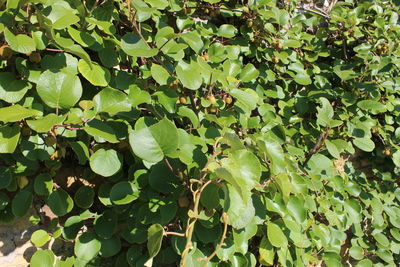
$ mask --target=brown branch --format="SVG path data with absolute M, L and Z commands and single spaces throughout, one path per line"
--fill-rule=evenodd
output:
M 183 237 L 185 237 L 185 233 L 170 232 L 164 232 L 165 237 L 166 236 L 169 235 L 173 235 Z

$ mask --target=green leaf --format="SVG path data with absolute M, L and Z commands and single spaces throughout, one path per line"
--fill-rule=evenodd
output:
M 120 238 L 116 235 L 114 235 L 114 236 L 108 239 L 100 239 L 101 243 L 101 247 L 100 254 L 103 258 L 108 258 L 118 254 L 119 251 L 120 253 L 121 247 L 121 242 Z
M 259 246 L 259 260 L 260 264 L 266 265 L 269 266 L 273 265 L 275 256 L 275 252 L 272 245 L 266 237 L 267 236 L 263 236 Z
M 353 144 L 362 150 L 368 152 L 372 152 L 374 149 L 375 148 L 375 144 L 371 139 L 367 138 L 356 138 L 353 140 Z
M 90 158 L 90 166 L 93 171 L 94 172 L 105 177 L 107 177 L 111 176 L 115 174 L 121 169 L 122 163 L 122 158 L 120 154 L 116 151 L 112 149 L 98 149 Z
M 108 112 L 111 116 L 119 112 L 125 112 L 131 110 L 131 106 L 129 102 L 128 103 L 128 98 L 126 94 L 116 89 L 109 88 L 105 88 L 96 95 L 93 99 L 94 108 L 97 113 L 104 112 Z
M 75 15 L 74 9 L 71 8 L 69 4 L 65 1 L 55 1 L 57 2 L 51 4 L 51 6 L 49 6 L 43 10 L 43 13 L 46 17 L 48 19 L 52 22 L 52 28 L 55 29 L 60 29 L 58 30 L 64 29 L 71 25 L 76 23 L 79 22 L 79 17 Z
M 50 242 L 51 237 L 50 236 L 45 230 L 40 229 L 38 230 L 37 230 L 32 234 L 30 239 L 33 244 L 37 247 L 41 247 L 45 245 L 49 240 Z
M 70 212 L 72 209 L 74 205 L 72 198 L 68 195 L 68 193 L 61 188 L 59 188 L 51 193 L 48 198 L 47 201 L 48 205 L 53 213 L 58 216 L 62 216 Z
M 224 24 L 219 27 L 218 32 L 217 34 L 222 37 L 229 38 L 231 38 L 235 36 L 238 30 L 232 25 L 230 24 Z
M 240 78 L 242 81 L 243 82 L 249 82 L 257 78 L 258 77 L 260 72 L 255 68 L 253 64 L 249 63 L 242 69 L 242 70 L 240 74 Z
M 86 164 L 87 160 L 89 160 L 89 152 L 88 148 L 85 143 L 82 142 L 82 141 L 79 141 L 75 142 L 71 142 L 69 143 L 72 149 L 77 156 L 79 161 L 79 164 L 83 165 Z
M 229 93 L 238 101 L 234 104 L 244 109 L 244 111 L 250 112 L 251 111 L 255 109 L 259 100 L 259 96 L 258 95 L 254 90 L 250 89 L 242 90 L 238 89 L 234 89 Z
M 193 110 L 184 106 L 180 106 L 182 107 L 179 107 L 177 114 L 181 116 L 189 118 L 189 119 L 195 129 L 196 128 L 199 126 L 199 120 L 197 116 Z
M 94 62 L 90 65 L 85 61 L 87 60 L 80 59 L 78 63 L 78 69 L 82 76 L 86 79 L 92 84 L 96 86 L 107 86 L 111 78 L 110 72 L 105 68 Z
M 30 128 L 39 133 L 44 133 L 49 132 L 52 128 L 53 126 L 57 125 L 61 125 L 68 115 L 66 114 L 62 116 L 58 116 L 55 114 L 49 114 L 44 117 L 39 118 L 35 120 L 26 120 L 27 123 Z
M 245 200 L 243 198 L 243 194 L 240 189 L 238 189 L 230 184 L 227 184 L 225 194 L 224 209 L 227 214 L 229 219 L 229 223 L 232 227 L 237 229 L 241 229 L 249 225 L 253 219 L 255 213 L 255 209 L 253 205 L 252 198 L 250 197 Z
M 39 111 L 25 108 L 20 105 L 17 104 L 12 106 L 0 108 L 0 121 L 5 122 L 14 122 L 34 116 L 38 116 L 40 113 Z
M 199 67 L 197 62 L 193 61 L 189 62 L 191 63 L 186 63 L 185 61 L 181 60 L 176 67 L 176 73 L 178 78 L 184 87 L 185 87 L 192 90 L 196 90 L 201 87 L 202 83 L 203 83 L 203 79 L 201 75 L 199 75 Z
M 83 209 L 87 209 L 91 207 L 94 201 L 95 192 L 94 192 L 93 188 L 92 188 L 88 186 L 81 186 L 75 193 L 74 197 L 74 201 L 77 206 Z
M 140 193 L 137 187 L 137 186 L 132 183 L 124 181 L 118 183 L 113 186 L 110 192 L 110 198 L 112 202 L 113 203 L 117 205 L 124 205 L 129 203 L 135 200 L 139 197 L 139 193 Z
M 34 183 L 34 190 L 37 195 L 43 196 L 47 196 L 52 192 L 53 184 L 53 180 L 50 174 L 46 173 L 42 173 L 35 178 Z
M 158 254 L 161 247 L 164 231 L 163 227 L 159 224 L 154 224 L 149 227 L 148 231 L 147 242 L 147 247 L 149 254 L 149 258 L 153 258 Z
M 187 33 L 183 33 L 180 37 L 185 41 L 195 53 L 199 54 L 202 48 L 203 48 L 204 44 L 199 34 L 200 33 L 194 32 L 185 32 Z
M 3 100 L 8 103 L 15 103 L 20 101 L 24 96 L 32 87 L 32 85 L 26 81 L 22 80 L 18 80 L 12 73 L 8 72 L 3 72 L 1 73 L 0 74 L 0 100 Z
M 76 239 L 74 247 L 74 252 L 77 258 L 87 262 L 91 260 L 97 256 L 101 248 L 101 243 L 92 232 L 85 232 Z
M 376 233 L 378 234 L 374 234 L 373 236 L 378 243 L 384 247 L 388 247 L 390 244 L 389 240 L 388 239 L 385 235 L 381 233 Z
M 400 150 L 396 151 L 394 154 L 393 152 L 392 159 L 394 163 L 397 167 L 400 167 Z
M 332 156 L 336 158 L 340 158 L 340 152 L 336 145 L 334 144 L 336 143 L 334 143 L 329 140 L 325 140 L 325 144 L 328 151 Z
M 80 80 L 78 76 L 66 73 L 60 72 L 54 72 L 47 70 L 40 75 L 37 85 L 37 92 L 45 104 L 52 108 L 68 109 L 74 106 L 78 102 L 82 95 L 82 86 Z
M 54 253 L 50 250 L 46 249 L 47 250 L 39 250 L 34 253 L 30 261 L 30 266 L 33 267 L 53 267 L 54 265 L 55 257 Z
M 171 76 L 170 75 L 166 69 L 160 65 L 156 64 L 152 64 L 151 69 L 151 74 L 154 80 L 161 85 L 166 85 L 168 84 L 168 80 Z
M 119 141 L 118 142 L 117 136 L 113 128 L 105 122 L 101 121 L 97 119 L 93 119 L 93 120 L 87 123 L 85 127 L 83 127 L 83 130 L 90 135 L 94 137 L 100 137 L 107 141 L 107 142 L 114 143 L 118 143 Z
M 174 123 L 170 121 L 166 118 L 153 125 L 139 130 L 132 131 L 129 135 L 129 141 L 132 149 L 135 154 L 140 158 L 150 163 L 156 163 L 162 160 L 166 156 L 172 155 L 176 151 L 178 147 L 179 142 L 179 138 L 178 131 Z
M 287 204 L 287 208 L 290 215 L 300 224 L 304 223 L 306 221 L 307 215 L 306 209 L 304 207 L 304 202 L 303 202 L 298 198 L 295 196 L 290 196 Z
M 12 181 L 13 177 L 11 173 L 10 168 L 4 167 L 6 166 L 0 166 L 0 189 L 2 189 L 7 188 Z
M 128 55 L 138 57 L 147 57 L 145 58 L 156 56 L 159 50 L 155 48 L 151 48 L 145 41 L 141 39 L 139 35 L 132 33 L 128 33 L 123 36 L 121 42 L 121 47 L 124 52 Z
M 22 217 L 27 214 L 30 208 L 32 207 L 33 197 L 32 193 L 27 190 L 20 190 L 15 196 L 12 201 L 12 210 L 13 214 L 17 217 Z
M 355 259 L 358 260 L 362 260 L 364 257 L 363 253 L 363 249 L 361 247 L 357 246 L 352 246 L 349 251 L 350 256 Z
M 322 97 L 321 96 L 320 100 L 322 104 L 322 107 L 317 107 L 317 123 L 322 126 L 329 126 L 334 114 L 333 108 L 332 107 L 330 103 L 326 98 Z
M 267 225 L 267 233 L 268 239 L 273 246 L 275 247 L 279 247 L 283 248 L 287 247 L 288 243 L 288 241 L 286 237 L 281 229 L 277 224 L 270 222 L 268 222 Z
M 94 224 L 94 229 L 97 235 L 102 238 L 107 239 L 111 238 L 116 230 L 118 221 L 118 217 L 116 213 L 111 210 L 106 210 L 105 212 L 95 219 Z
M 6 126 L 0 126 L 0 153 L 13 153 L 17 147 L 20 135 L 20 126 L 18 125 L 9 126 L 5 125 Z M 0 113 L 1 115 L 1 110 Z
M 361 100 L 363 101 L 359 101 L 357 104 L 358 107 L 364 110 L 370 110 L 380 112 L 384 112 L 387 110 L 385 105 L 379 102 L 372 100 Z
M 13 50 L 20 53 L 29 53 L 36 50 L 36 46 L 34 40 L 28 36 L 23 34 L 14 35 L 11 31 L 9 31 L 7 27 L 4 30 L 4 36 L 7 42 L 11 48 Z

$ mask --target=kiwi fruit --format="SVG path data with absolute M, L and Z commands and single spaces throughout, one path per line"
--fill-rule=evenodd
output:
M 0 47 L 0 56 L 4 59 L 10 59 L 12 57 L 13 53 L 12 49 L 7 45 L 4 45 Z

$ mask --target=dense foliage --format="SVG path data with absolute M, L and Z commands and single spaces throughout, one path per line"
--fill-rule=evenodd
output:
M 318 6 L 309 1 L 239 0 L 127 0 L 29 0 L 2 0 L 0 16 L 1 45 L 0 100 L 0 222 L 7 223 L 24 216 L 33 205 L 39 212 L 31 221 L 44 226 L 30 237 L 39 250 L 31 258 L 31 266 L 177 266 L 303 266 L 318 265 L 395 266 L 400 260 L 400 191 L 398 187 L 400 170 L 400 48 L 399 1 L 325 1 L 328 5 Z M 73 242 L 73 248 L 58 255 L 46 247 L 51 238 Z

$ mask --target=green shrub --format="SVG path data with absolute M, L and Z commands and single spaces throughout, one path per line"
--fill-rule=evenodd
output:
M 395 266 L 400 260 L 400 191 L 398 187 L 400 170 L 400 93 L 399 1 L 329 1 L 332 5 L 318 8 L 308 1 L 238 0 L 159 0 L 105 1 L 1 0 L 0 27 L 1 35 L 0 114 L 0 221 L 6 224 L 26 215 L 32 206 L 38 207 L 39 217 L 32 217 L 33 222 L 51 217 L 50 226 L 33 233 L 31 240 L 39 249 L 31 258 L 31 266 L 140 266 L 158 266 L 321 266 Z M 52 238 L 73 242 L 73 251 L 65 250 L 60 255 L 45 246 Z

